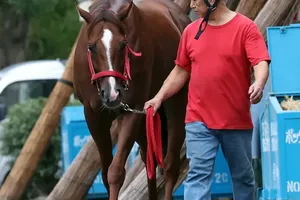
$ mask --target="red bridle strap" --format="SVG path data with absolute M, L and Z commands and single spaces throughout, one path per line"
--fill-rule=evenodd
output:
M 95 72 L 92 61 L 91 55 L 91 51 L 89 49 L 88 51 L 88 61 L 90 70 L 92 77 L 91 76 L 91 81 L 93 81 L 99 78 L 104 77 L 111 76 L 119 78 L 125 81 L 127 80 L 125 76 L 124 77 L 121 73 L 114 71 L 106 71 L 95 73 Z
M 122 79 L 124 81 L 131 80 L 130 69 L 130 61 L 128 56 L 129 52 L 133 54 L 135 56 L 140 56 L 143 54 L 134 52 L 129 46 L 127 42 L 126 43 L 124 67 L 124 75 L 118 72 L 114 71 L 106 71 L 95 73 L 95 72 L 91 56 L 91 52 L 88 48 L 87 58 L 88 56 L 88 62 L 90 70 L 92 77 L 91 76 L 91 81 L 104 77 L 111 76 Z
M 126 77 L 131 80 L 130 67 L 130 61 L 128 56 L 129 52 L 133 55 L 135 56 L 139 56 L 143 55 L 141 53 L 137 53 L 132 50 L 129 46 L 126 40 L 127 45 L 126 43 L 125 56 L 124 71 Z

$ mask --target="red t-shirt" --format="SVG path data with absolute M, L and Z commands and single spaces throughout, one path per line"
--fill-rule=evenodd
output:
M 216 129 L 248 129 L 253 128 L 250 111 L 250 96 L 248 92 L 251 82 L 251 66 L 255 66 L 261 61 L 265 60 L 270 62 L 269 54 L 263 37 L 255 23 L 248 18 L 238 13 L 237 13 L 233 19 L 223 25 L 217 26 L 212 26 L 208 24 L 205 31 L 201 35 L 198 40 L 194 39 L 202 20 L 201 18 L 188 25 L 184 31 L 181 38 L 175 64 L 190 72 L 190 76 L 188 98 L 188 102 L 185 122 L 201 121 L 206 124 L 209 128 Z

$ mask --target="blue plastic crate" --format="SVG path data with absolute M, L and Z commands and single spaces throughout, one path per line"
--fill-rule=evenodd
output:
M 272 172 L 270 169 L 272 168 L 271 155 L 271 143 L 270 122 L 269 117 L 270 119 L 269 112 L 269 103 L 267 103 L 264 111 L 261 118 L 261 124 L 260 139 L 262 159 L 261 160 L 262 168 L 263 184 L 263 188 L 260 192 L 260 196 L 266 199 L 270 197 L 271 196 L 272 184 Z
M 300 26 L 295 24 L 290 26 L 272 27 L 267 27 L 267 36 L 268 46 L 272 62 L 270 66 L 271 84 L 271 89 L 274 94 L 296 94 L 300 92 L 300 85 L 299 76 L 300 72 L 299 61 L 299 55 L 300 37 L 299 39 L 300 31 Z
M 300 180 L 299 165 L 300 161 L 297 159 L 300 151 L 300 111 L 283 111 L 279 103 L 283 100 L 283 96 L 275 95 L 271 95 L 269 98 L 270 133 L 271 153 L 271 165 L 268 169 L 272 175 L 271 178 L 272 185 L 270 193 L 270 199 L 300 200 Z M 297 96 L 299 100 L 299 95 L 297 95 Z
M 81 149 L 85 144 L 91 136 L 86 123 L 84 115 L 83 106 L 72 106 L 68 107 L 64 107 L 61 118 L 62 154 L 63 169 L 66 171 L 70 165 Z M 100 170 L 93 183 L 93 184 L 89 190 L 87 196 L 89 199 L 100 198 L 107 198 L 107 191 L 102 181 L 101 170 Z M 133 165 L 134 161 L 138 154 L 139 153 L 136 142 L 129 156 L 128 162 L 130 167 Z M 113 149 L 113 155 L 114 155 L 117 147 L 117 144 Z
M 259 190 L 259 199 L 271 199 L 300 200 L 300 183 L 299 162 L 297 158 L 300 151 L 300 111 L 283 111 L 280 104 L 283 100 L 285 95 L 292 96 L 298 100 L 300 96 L 300 62 L 299 58 L 300 34 L 300 25 L 293 25 L 281 27 L 269 27 L 267 30 L 267 35 L 269 51 L 272 59 L 271 67 L 271 93 L 269 94 L 267 106 L 261 118 L 262 126 L 261 145 L 264 150 L 262 154 L 263 182 L 263 188 Z

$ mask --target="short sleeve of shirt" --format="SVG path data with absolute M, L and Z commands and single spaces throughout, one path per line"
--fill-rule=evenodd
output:
M 184 69 L 189 72 L 191 71 L 191 62 L 188 54 L 187 45 L 188 38 L 187 27 L 183 32 L 181 37 L 177 52 L 177 57 L 175 61 L 175 64 L 180 67 Z
M 271 60 L 263 37 L 259 29 L 256 24 L 255 25 L 254 23 L 250 25 L 246 35 L 245 47 L 246 51 L 247 57 L 252 66 L 254 66 L 258 64 L 258 63 L 262 61 L 266 61 L 270 64 Z

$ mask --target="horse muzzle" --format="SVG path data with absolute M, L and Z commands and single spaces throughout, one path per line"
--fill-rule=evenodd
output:
M 103 78 L 102 78 L 100 83 L 99 92 L 98 90 L 101 100 L 105 107 L 113 109 L 118 107 L 121 105 L 121 101 L 122 93 L 124 92 L 124 88 L 123 87 L 118 80 L 114 77 L 105 77 Z

